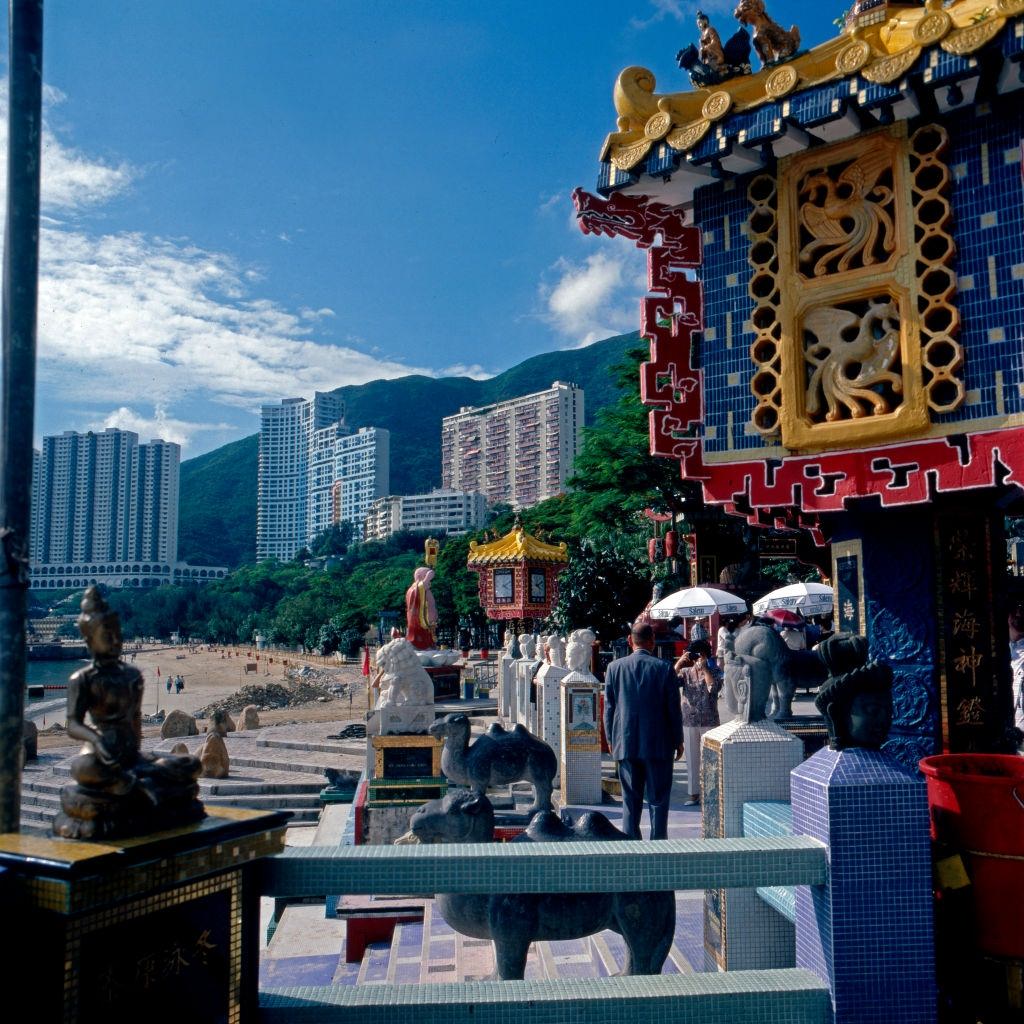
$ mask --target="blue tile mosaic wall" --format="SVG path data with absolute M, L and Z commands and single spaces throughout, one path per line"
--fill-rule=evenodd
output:
M 863 579 L 866 621 L 862 632 L 868 637 L 872 657 L 886 661 L 894 670 L 893 723 L 886 749 L 906 766 L 915 769 L 920 758 L 938 751 L 939 722 L 937 617 L 931 530 L 923 526 L 918 508 L 888 509 L 884 514 L 843 514 L 835 518 L 835 542 L 854 536 L 863 539 Z
M 712 452 L 762 445 L 760 434 L 745 439 L 744 426 L 750 419 L 755 403 L 748 384 L 751 367 L 749 349 L 754 336 L 748 325 L 753 305 L 747 290 L 750 273 L 748 258 L 747 225 L 751 207 L 746 193 L 752 174 L 699 190 L 695 195 L 694 221 L 703 231 L 703 264 L 700 273 L 704 286 L 704 329 L 701 347 L 701 365 L 704 372 L 705 422 L 705 450 Z M 730 421 L 734 435 L 730 444 Z
M 934 422 L 996 428 L 1001 417 L 1024 413 L 1024 250 L 1024 190 L 1022 186 L 1021 138 L 1024 133 L 1024 107 L 1013 95 L 910 123 L 911 132 L 921 123 L 942 122 L 952 141 L 944 159 L 952 174 L 951 197 L 957 246 L 958 306 L 961 318 L 960 338 L 965 350 L 965 401 L 955 412 L 933 415 Z M 705 289 L 705 331 L 700 355 L 705 383 L 705 451 L 717 453 L 763 448 L 763 438 L 747 427 L 755 404 L 749 389 L 751 366 L 748 350 L 754 336 L 748 327 L 753 305 L 746 288 L 751 274 L 747 258 L 746 222 L 751 208 L 745 193 L 753 174 L 727 178 L 696 191 L 693 217 L 704 233 L 704 264 L 700 273 Z M 749 146 L 786 112 L 793 123 L 815 125 L 831 111 L 840 113 L 842 100 L 854 92 L 861 105 L 867 107 L 903 96 L 897 87 L 844 82 L 801 93 L 784 105 L 774 104 L 729 119 L 703 143 L 697 159 L 717 153 L 723 140 L 744 131 Z M 931 80 L 959 78 L 972 69 L 963 58 L 942 54 L 921 61 Z

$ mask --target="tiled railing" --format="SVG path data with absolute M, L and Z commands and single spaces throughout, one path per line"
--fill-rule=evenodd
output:
M 541 892 L 553 893 L 706 889 L 825 884 L 826 875 L 825 847 L 806 837 L 785 838 L 593 842 L 574 843 L 570 857 L 562 844 L 460 844 L 457 850 L 442 846 L 373 846 L 292 848 L 264 863 L 262 894 L 282 898 L 310 897 L 326 893 L 365 894 Z M 738 1024 L 771 1020 L 780 1024 L 826 1024 L 831 1010 L 827 985 L 807 970 L 781 970 L 569 980 L 473 982 L 427 986 L 376 986 L 369 988 L 311 987 L 263 990 L 260 995 L 261 1019 L 268 1024 L 317 1021 L 351 1024 L 443 1024 L 470 1019 L 476 1024 L 605 1024 L 609 1021 Z

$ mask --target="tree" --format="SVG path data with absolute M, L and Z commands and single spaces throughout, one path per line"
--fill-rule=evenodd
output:
M 331 526 L 317 535 L 310 544 L 310 550 L 312 557 L 334 557 L 344 555 L 351 544 L 353 530 L 351 522 L 346 521 Z
M 568 568 L 559 576 L 559 596 L 551 616 L 559 629 L 566 632 L 583 627 L 593 628 L 605 645 L 628 631 L 631 622 L 647 603 L 650 593 L 650 582 L 646 567 L 632 557 L 587 541 L 572 546 Z
M 621 394 L 619 400 L 599 411 L 595 425 L 584 431 L 583 449 L 576 461 L 571 481 L 575 533 L 591 537 L 647 529 L 639 515 L 647 506 L 682 517 L 687 502 L 700 503 L 699 489 L 680 479 L 678 461 L 650 455 L 648 409 L 641 403 L 637 381 L 639 363 L 650 356 L 646 348 L 638 347 L 627 352 L 627 361 L 615 367 L 616 381 Z

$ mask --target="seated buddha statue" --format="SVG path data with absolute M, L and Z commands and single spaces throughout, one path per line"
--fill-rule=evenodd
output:
M 72 783 L 61 791 L 61 810 L 53 820 L 53 834 L 66 838 L 87 839 L 131 836 L 178 826 L 206 816 L 198 795 L 199 759 L 186 755 L 155 755 L 141 751 L 143 679 L 139 670 L 121 661 L 122 641 L 119 617 L 111 610 L 96 587 L 89 587 L 83 598 L 77 624 L 92 657 L 91 663 L 69 677 L 67 707 L 67 735 L 85 744 L 71 765 Z

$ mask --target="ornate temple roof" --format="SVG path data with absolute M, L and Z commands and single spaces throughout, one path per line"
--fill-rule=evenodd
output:
M 889 18 L 872 22 L 868 16 L 848 23 L 845 33 L 786 61 L 712 85 L 683 92 L 657 93 L 654 73 L 642 67 L 629 67 L 620 73 L 613 92 L 619 128 L 607 136 L 601 150 L 602 171 L 599 189 L 605 193 L 635 184 L 641 174 L 667 178 L 678 168 L 703 173 L 684 193 L 725 172 L 739 173 L 755 169 L 762 157 L 758 147 L 768 144 L 776 157 L 806 147 L 807 131 L 828 142 L 854 134 L 879 122 L 915 116 L 921 109 L 920 87 L 933 91 L 939 111 L 973 102 L 972 75 L 975 83 L 979 73 L 977 51 L 1002 35 L 1001 92 L 1020 87 L 1021 52 L 1024 47 L 1024 0 L 956 0 L 944 8 L 940 0 L 929 0 L 922 6 L 859 4 L 861 10 L 882 8 Z M 676 203 L 689 197 L 674 196 Z
M 541 541 L 526 532 L 520 526 L 516 526 L 509 534 L 495 541 L 481 544 L 471 540 L 467 566 L 477 566 L 528 561 L 539 562 L 566 563 L 568 560 L 566 544 L 552 545 Z

